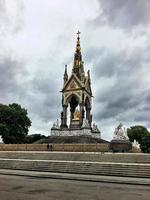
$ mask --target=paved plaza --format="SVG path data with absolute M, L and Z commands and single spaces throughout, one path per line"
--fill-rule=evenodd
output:
M 136 200 L 149 200 L 150 196 L 150 186 L 136 185 L 125 184 L 107 183 L 87 181 L 68 180 L 58 179 L 45 178 L 35 177 L 24 176 L 4 175 L 0 175 L 0 199 L 3 200 L 55 200 L 59 199 L 64 200 L 84 200 L 82 199 L 91 200 L 108 200 L 106 199 L 114 200 L 118 199 L 119 200 L 125 200 L 129 199 Z

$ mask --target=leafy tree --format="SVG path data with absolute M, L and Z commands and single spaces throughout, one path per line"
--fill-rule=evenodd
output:
M 136 125 L 138 126 L 133 126 L 127 129 L 127 133 L 130 140 L 132 142 L 135 140 L 141 144 L 142 139 L 146 136 L 150 135 L 150 134 L 147 129 L 147 128 L 143 126 L 140 126 Z
M 3 142 L 8 144 L 11 143 L 24 143 L 25 141 L 26 135 L 27 137 L 29 127 L 31 126 L 31 122 L 28 116 L 27 115 L 27 110 L 23 108 L 19 105 L 15 103 L 7 105 L 0 104 L 0 135 L 2 136 Z
M 142 151 L 142 152 L 146 153 L 150 153 L 150 135 L 148 136 L 146 136 L 142 139 L 140 147 Z
M 41 134 L 33 134 L 31 135 L 27 135 L 26 138 L 25 142 L 29 144 L 32 143 L 33 143 L 41 139 L 43 139 L 47 137 Z

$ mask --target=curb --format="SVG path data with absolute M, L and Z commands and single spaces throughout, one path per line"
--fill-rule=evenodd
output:
M 61 173 L 44 172 L 34 171 L 13 170 L 1 169 L 0 169 L 0 174 L 3 175 L 21 176 L 31 177 L 44 178 L 61 179 L 69 180 L 82 181 L 102 182 L 107 183 L 125 184 L 138 185 L 145 185 L 150 186 L 150 178 L 136 178 L 126 177 L 108 176 L 91 175 L 79 174 Z

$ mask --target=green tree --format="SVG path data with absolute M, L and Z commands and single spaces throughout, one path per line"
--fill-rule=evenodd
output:
M 28 116 L 27 115 L 27 110 L 23 108 L 19 105 L 15 103 L 7 105 L 0 104 L 0 135 L 2 136 L 3 142 L 8 144 L 11 143 L 24 143 L 25 141 L 25 139 L 28 133 L 29 127 L 31 126 L 31 122 Z
M 142 151 L 142 152 L 146 153 L 150 153 L 150 135 L 148 136 L 143 137 L 142 141 L 141 142 L 140 147 Z
M 138 126 L 133 126 L 127 129 L 127 133 L 130 141 L 133 142 L 135 140 L 141 144 L 142 139 L 146 136 L 150 135 L 150 134 L 146 127 L 137 125 Z

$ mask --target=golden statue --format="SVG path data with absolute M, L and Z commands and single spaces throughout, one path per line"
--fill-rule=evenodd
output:
M 78 109 L 76 109 L 73 115 L 73 120 L 79 120 L 80 118 L 80 111 L 79 113 Z

